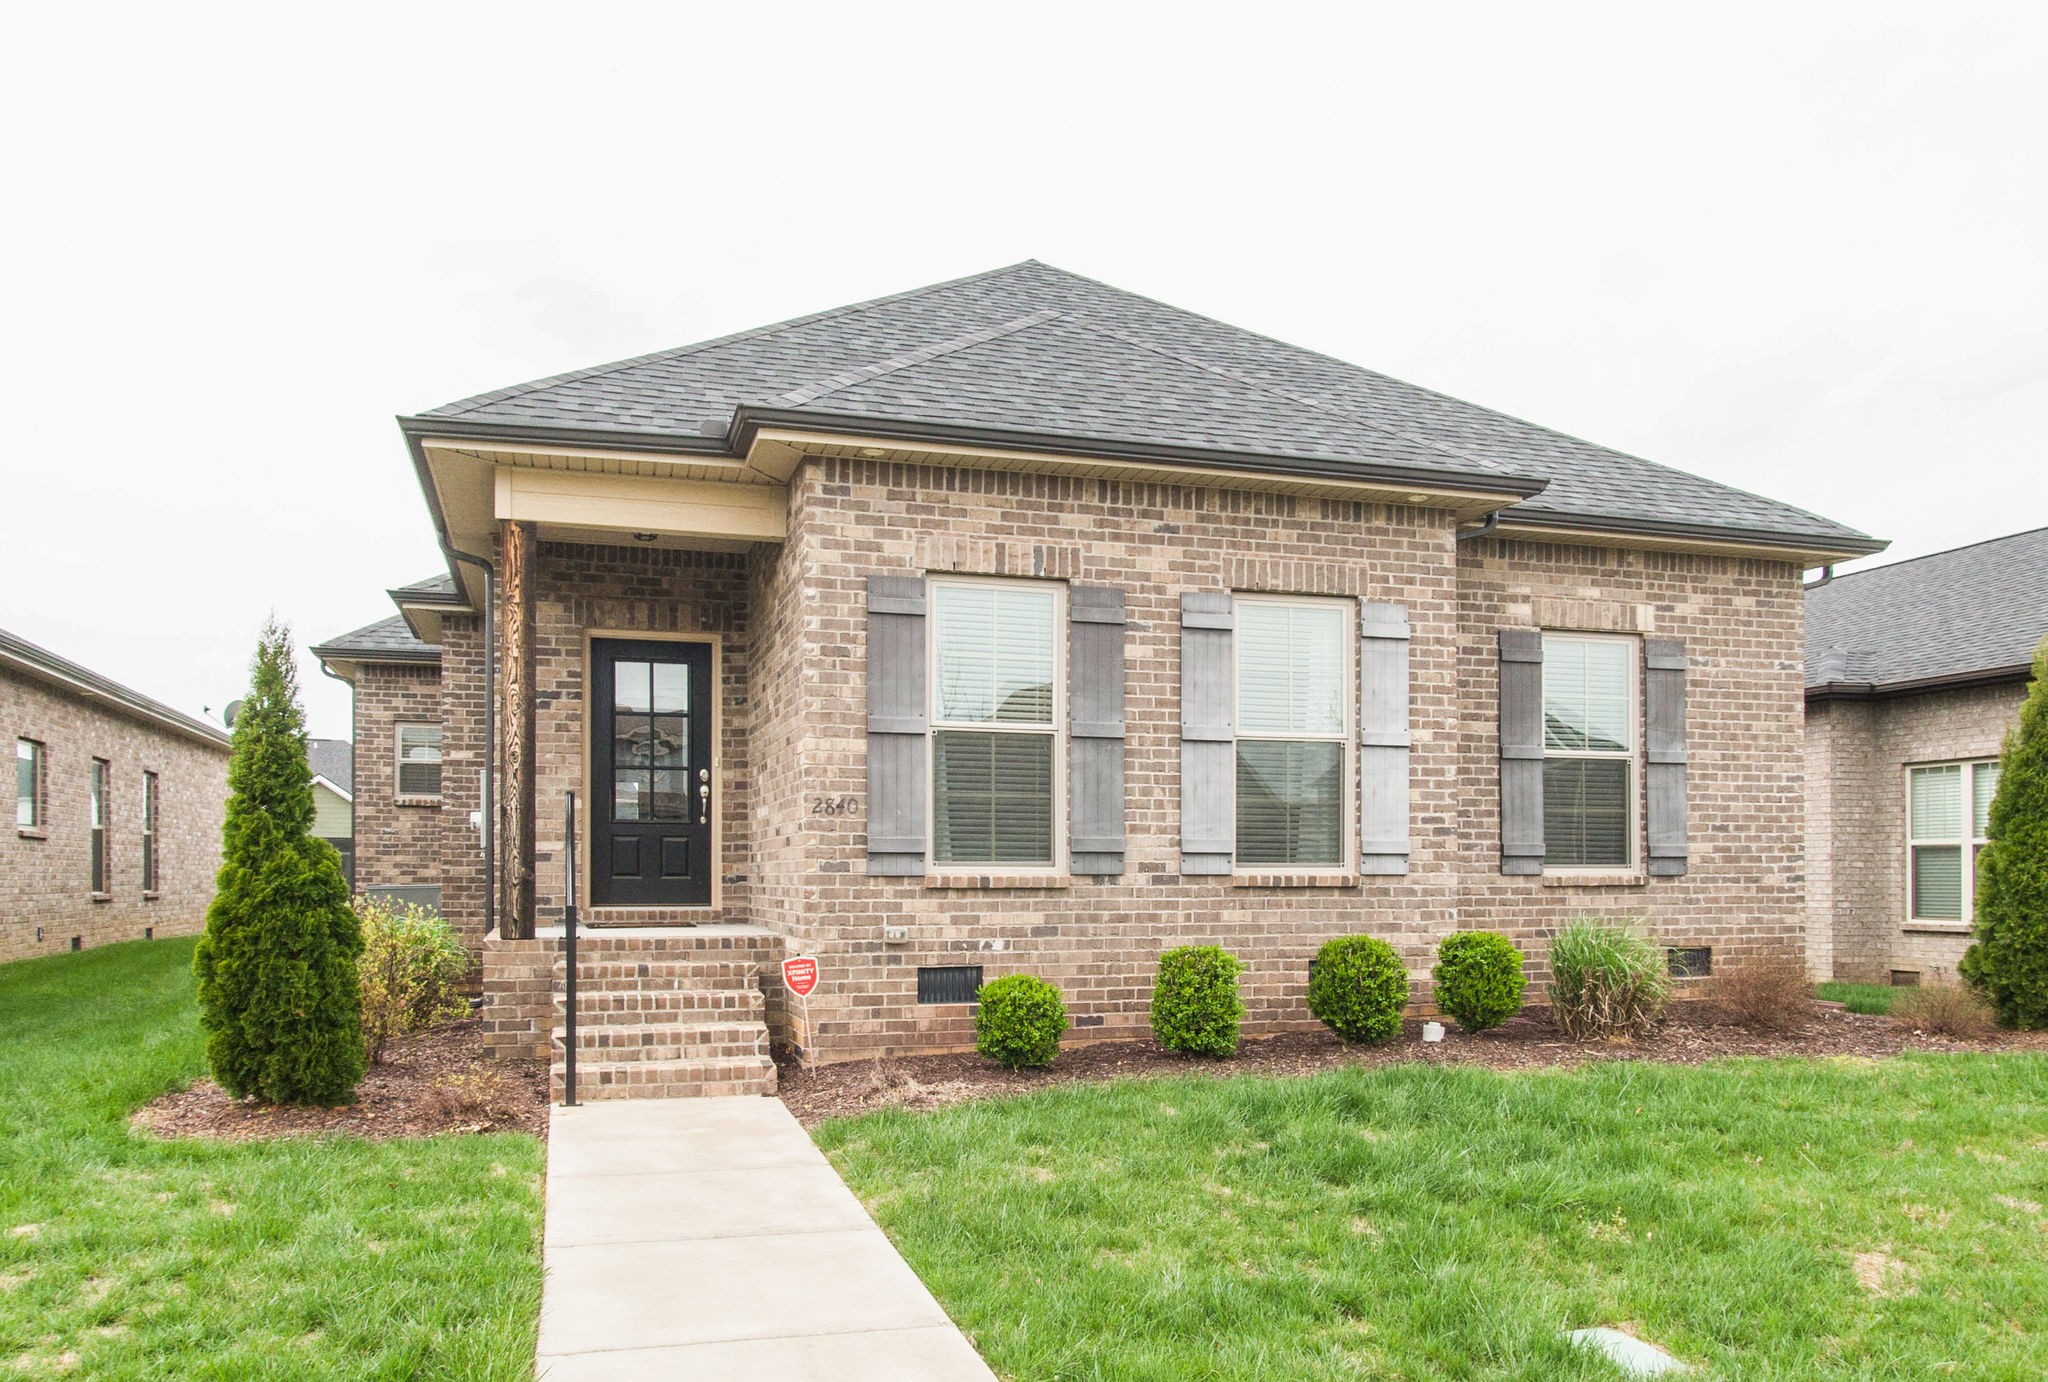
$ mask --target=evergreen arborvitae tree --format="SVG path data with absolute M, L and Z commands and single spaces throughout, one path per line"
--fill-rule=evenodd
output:
M 2044 641 L 2033 661 L 2033 681 L 2017 727 L 2007 736 L 2001 756 L 2001 774 L 1989 815 L 1988 840 L 1978 864 L 1974 928 L 1975 941 L 1960 964 L 1961 975 L 1991 1003 L 2003 1024 L 2020 1028 L 2048 1028 L 2048 641 Z
M 274 621 L 266 625 L 254 660 L 252 686 L 233 727 L 221 870 L 195 963 L 209 1061 L 216 1079 L 229 1093 L 282 1104 L 346 1103 L 365 1069 L 357 962 L 362 943 L 337 851 L 311 834 L 314 810 L 306 737 L 288 632 Z

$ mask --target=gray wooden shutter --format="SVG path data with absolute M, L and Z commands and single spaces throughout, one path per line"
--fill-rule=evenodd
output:
M 1543 652 L 1542 633 L 1537 630 L 1505 629 L 1499 631 L 1500 809 L 1501 873 L 1512 875 L 1541 875 L 1546 848 L 1543 800 L 1544 743 L 1542 670 Z
M 1685 683 L 1687 660 L 1683 641 L 1651 638 L 1645 642 L 1645 712 L 1647 735 L 1648 854 L 1647 871 L 1652 876 L 1682 876 L 1688 869 L 1687 761 L 1685 721 Z
M 1125 592 L 1119 588 L 1074 586 L 1069 589 L 1069 679 L 1071 808 L 1070 829 L 1070 871 L 1076 875 L 1111 876 L 1125 872 L 1124 782 Z
M 1182 595 L 1181 636 L 1182 842 L 1182 875 L 1228 875 L 1233 869 L 1235 839 L 1234 665 L 1233 660 L 1234 605 L 1230 592 L 1187 592 Z
M 923 577 L 873 576 L 867 581 L 867 660 L 868 874 L 892 876 L 921 876 L 925 871 L 929 796 L 926 622 L 926 585 Z
M 1361 845 L 1359 872 L 1365 875 L 1400 875 L 1409 872 L 1410 836 L 1410 689 L 1409 624 L 1405 605 L 1362 602 L 1360 609 L 1360 710 L 1359 727 L 1361 796 L 1360 813 Z

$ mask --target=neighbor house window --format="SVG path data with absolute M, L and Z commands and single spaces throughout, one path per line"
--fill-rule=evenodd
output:
M 159 875 L 158 861 L 158 821 L 159 781 L 157 773 L 145 771 L 143 787 L 142 873 L 142 889 L 146 892 L 157 892 Z
M 1546 866 L 1555 869 L 1625 869 L 1634 865 L 1638 703 L 1637 644 L 1631 637 L 1546 633 L 1543 642 L 1543 701 L 1545 748 L 1543 791 Z
M 43 758 L 44 748 L 40 742 L 23 738 L 17 740 L 16 753 L 17 803 L 17 828 L 23 830 L 40 830 L 45 823 Z
M 1058 667 L 1064 588 L 1038 583 L 963 580 L 932 582 L 932 654 L 933 860 L 938 865 L 1054 866 L 1058 861 L 1060 731 L 1063 709 Z
M 439 725 L 404 724 L 397 727 L 396 795 L 403 798 L 435 798 L 442 794 L 442 729 Z
M 1966 923 L 1974 917 L 1975 861 L 1986 841 L 1990 805 L 1998 784 L 1999 766 L 1994 760 L 1919 766 L 1908 770 L 1908 822 L 1909 920 Z
M 1352 696 L 1352 607 L 1348 602 L 1245 596 L 1236 600 L 1234 649 L 1236 662 L 1235 862 L 1239 866 L 1324 868 L 1342 866 L 1348 858 L 1346 813 Z
M 109 811 L 109 788 L 110 770 L 107 760 L 93 759 L 91 765 L 90 788 L 90 880 L 92 892 L 100 894 L 108 892 L 108 868 L 107 827 Z

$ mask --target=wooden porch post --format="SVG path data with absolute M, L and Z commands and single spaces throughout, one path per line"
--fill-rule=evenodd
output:
M 535 537 L 532 523 L 506 519 L 502 525 L 501 584 L 500 597 L 503 716 L 504 733 L 501 798 L 504 828 L 501 835 L 500 931 L 510 938 L 531 939 L 535 932 L 535 739 L 534 684 L 535 671 L 534 588 Z

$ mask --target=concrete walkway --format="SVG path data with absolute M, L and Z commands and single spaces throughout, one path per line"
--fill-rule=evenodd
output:
M 544 1293 L 537 1367 L 543 1382 L 621 1382 L 625 1379 L 756 1382 L 995 1382 L 989 1370 L 780 1101 L 761 1097 L 608 1101 L 552 1112 L 548 1155 Z

